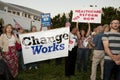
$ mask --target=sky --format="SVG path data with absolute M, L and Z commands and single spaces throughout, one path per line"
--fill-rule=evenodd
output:
M 120 6 L 120 0 L 0 0 L 2 1 L 10 3 L 19 5 L 27 7 L 38 10 L 39 11 L 46 13 L 51 13 L 51 17 L 53 17 L 58 14 L 65 13 L 71 12 L 69 11 L 71 10 L 80 9 L 80 7 L 89 7 L 91 5 L 97 5 L 97 7 L 101 7 L 99 8 L 111 6 L 117 8 L 119 8 Z

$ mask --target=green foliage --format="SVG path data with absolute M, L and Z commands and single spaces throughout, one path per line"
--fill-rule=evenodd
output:
M 102 17 L 102 24 L 109 24 L 110 22 L 113 18 L 119 18 L 120 20 L 120 16 L 118 15 L 120 15 L 120 11 L 115 8 L 111 7 L 106 7 L 108 8 L 102 8 L 103 12 Z
M 69 14 L 70 23 L 71 21 L 72 23 L 72 18 L 73 12 L 72 9 Z
M 39 62 L 38 64 L 38 68 L 36 71 L 35 69 L 29 70 L 28 69 L 26 71 L 20 70 L 19 69 L 19 74 L 15 80 L 88 80 L 90 79 L 91 69 L 91 61 L 89 57 L 88 70 L 88 71 L 89 72 L 85 73 L 82 71 L 83 72 L 78 72 L 76 68 L 75 75 L 76 76 L 66 77 L 65 75 L 65 71 L 64 73 L 65 69 L 65 58 L 62 58 L 62 64 L 57 65 L 55 64 L 55 60 L 50 60 L 50 63 L 47 63 L 47 61 Z M 97 78 L 96 80 L 100 80 L 100 67 L 98 67 Z M 27 65 L 27 69 L 29 67 L 29 65 Z
M 60 22 L 60 14 L 58 14 L 58 15 L 54 17 L 51 21 L 52 21 L 52 28 L 57 28 L 61 27 Z
M 61 27 L 64 27 L 66 22 L 66 17 L 65 13 L 64 13 L 61 18 L 60 21 Z

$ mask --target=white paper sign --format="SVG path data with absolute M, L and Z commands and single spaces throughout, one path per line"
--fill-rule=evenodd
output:
M 22 47 L 23 56 L 24 60 L 24 64 L 35 62 L 45 60 L 57 58 L 62 57 L 68 56 L 68 51 L 69 35 L 69 27 L 65 27 L 65 28 L 56 29 L 52 30 L 39 32 L 24 34 L 20 35 L 20 39 Z
M 73 47 L 74 49 L 75 43 L 75 39 L 70 39 L 69 42 L 69 46 L 68 44 L 69 51 L 72 51 Z
M 88 39 L 92 37 L 89 35 L 83 42 L 84 47 L 87 47 L 88 43 Z
M 85 7 L 77 10 L 73 10 L 73 13 L 72 22 L 78 22 L 91 23 L 101 23 L 101 16 L 102 10 L 96 7 L 89 7 L 87 8 Z

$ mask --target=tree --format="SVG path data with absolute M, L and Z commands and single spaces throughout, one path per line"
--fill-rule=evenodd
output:
M 52 28 L 59 28 L 60 26 L 60 14 L 58 14 L 58 15 L 54 17 L 51 21 L 52 21 Z
M 118 10 L 117 8 L 111 7 L 104 7 L 106 8 L 102 8 L 103 13 L 102 14 L 101 24 L 97 24 L 93 23 L 91 25 L 92 30 L 93 28 L 98 26 L 99 25 L 109 24 L 111 20 L 112 19 L 117 17 L 120 21 L 120 10 Z M 63 27 L 67 18 L 66 19 L 65 12 L 61 18 L 60 15 L 61 14 L 59 14 L 52 19 L 52 23 L 54 28 Z M 69 20 L 72 26 L 76 26 L 76 22 L 72 22 L 72 18 L 73 12 L 72 9 L 69 13 Z M 88 27 L 84 27 L 88 25 L 85 23 L 79 23 L 79 28 L 81 29 L 85 29 Z M 120 6 L 119 8 L 120 9 Z
M 60 19 L 60 26 L 63 27 L 65 26 L 66 20 L 66 16 L 64 12 L 62 16 Z

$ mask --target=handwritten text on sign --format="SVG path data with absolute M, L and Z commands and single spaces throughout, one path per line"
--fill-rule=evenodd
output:
M 102 10 L 101 9 L 91 8 L 83 8 L 79 10 L 74 10 L 73 13 L 72 21 L 75 22 L 82 22 L 89 23 L 87 22 L 92 23 L 101 23 L 101 16 Z

